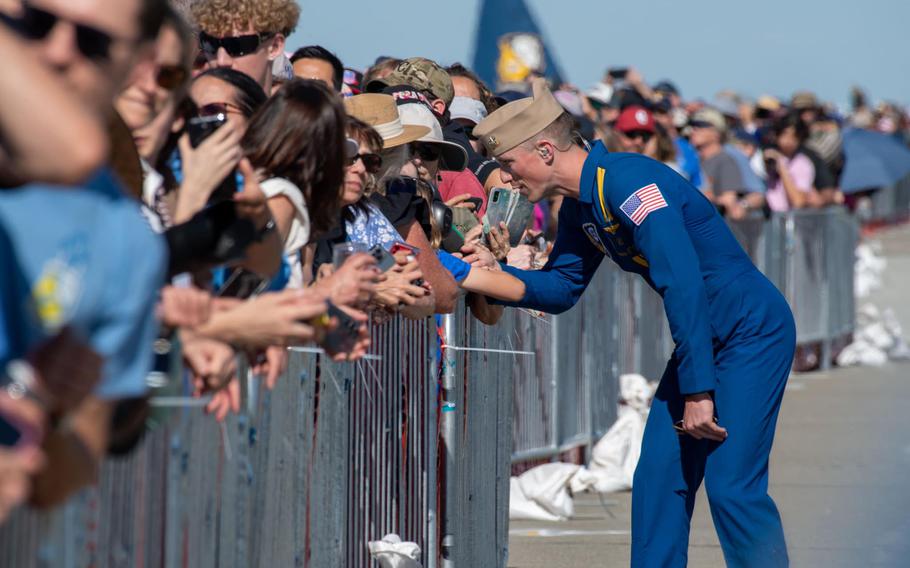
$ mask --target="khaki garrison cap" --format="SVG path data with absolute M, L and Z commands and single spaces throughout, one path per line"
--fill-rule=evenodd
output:
M 533 96 L 512 102 L 498 109 L 474 127 L 473 133 L 484 145 L 492 156 L 499 156 L 529 139 L 543 130 L 561 116 L 565 111 L 549 90 L 543 81 L 534 83 Z

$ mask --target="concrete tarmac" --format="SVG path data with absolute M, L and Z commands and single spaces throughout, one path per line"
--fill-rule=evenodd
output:
M 858 568 L 894 568 L 910 566 L 910 363 L 892 362 L 881 368 L 861 367 L 792 375 L 784 399 L 771 461 L 770 492 L 781 512 L 793 567 Z M 576 517 L 565 523 L 514 521 L 510 524 L 509 568 L 620 567 L 630 564 L 630 493 L 601 496 L 586 494 L 576 497 Z M 870 239 L 881 241 L 888 263 L 882 288 L 859 303 L 870 302 L 881 308 L 892 307 L 910 339 L 910 225 L 881 232 Z M 700 491 L 690 534 L 689 565 L 697 568 L 725 566 L 704 493 Z

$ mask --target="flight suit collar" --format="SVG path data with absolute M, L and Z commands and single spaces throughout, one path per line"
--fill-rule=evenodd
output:
M 579 201 L 583 203 L 589 204 L 593 203 L 597 170 L 602 159 L 608 152 L 601 141 L 596 141 L 593 145 L 584 163 L 580 180 L 579 193 Z

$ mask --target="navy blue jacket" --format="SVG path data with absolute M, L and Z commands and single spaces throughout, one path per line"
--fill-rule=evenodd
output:
M 725 331 L 735 328 L 738 313 L 719 306 L 730 304 L 727 300 L 710 305 L 709 298 L 732 295 L 724 291 L 740 276 L 756 269 L 712 204 L 692 185 L 668 166 L 639 154 L 609 153 L 599 141 L 593 147 L 583 167 L 579 199 L 564 198 L 560 211 L 557 238 L 547 264 L 539 271 L 525 271 L 509 267 L 504 268 L 526 284 L 525 298 L 516 305 L 558 314 L 576 303 L 604 257 L 608 256 L 625 271 L 638 273 L 662 296 L 679 364 L 680 391 L 686 395 L 715 389 L 714 350 L 723 346 Z

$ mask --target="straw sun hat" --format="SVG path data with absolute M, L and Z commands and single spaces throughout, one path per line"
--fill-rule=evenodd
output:
M 357 118 L 373 127 L 383 139 L 383 148 L 386 149 L 395 147 L 415 141 L 429 133 L 430 129 L 426 126 L 402 124 L 396 103 L 392 96 L 383 94 L 362 94 L 344 99 L 344 104 L 347 114 Z

